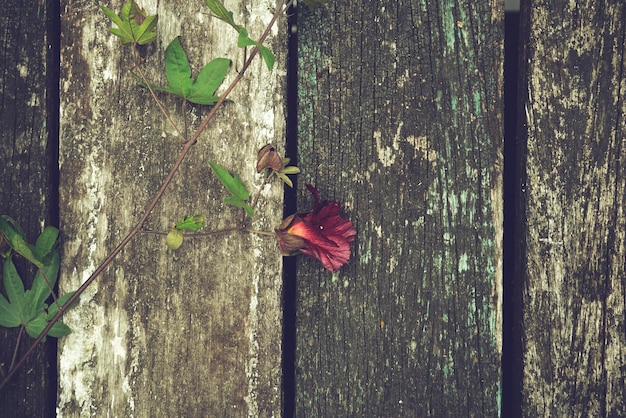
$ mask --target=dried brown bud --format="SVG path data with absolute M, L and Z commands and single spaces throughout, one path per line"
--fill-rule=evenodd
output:
M 281 157 L 276 151 L 272 144 L 267 144 L 259 150 L 257 156 L 257 164 L 256 168 L 258 173 L 267 168 L 269 168 L 278 172 L 283 169 L 283 162 Z

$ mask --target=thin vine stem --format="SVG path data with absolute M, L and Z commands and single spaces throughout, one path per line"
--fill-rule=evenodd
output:
M 160 200 L 179 168 L 191 149 L 197 142 L 199 137 L 213 119 L 226 98 L 241 80 L 245 72 L 259 53 L 259 49 L 256 45 L 240 71 L 207 115 L 202 123 L 191 138 L 186 141 L 178 157 L 167 176 L 135 226 L 115 249 L 106 258 L 58 311 L 20 359 L 8 372 L 0 384 L 0 390 L 4 387 L 20 367 L 24 365 L 37 346 L 66 311 L 80 296 L 108 266 L 138 233 L 142 231 L 144 224 Z M 283 11 L 285 0 L 279 0 L 271 20 L 258 41 L 261 45 L 270 33 L 271 29 Z
M 205 237 L 225 234 L 227 233 L 244 231 L 245 229 L 240 226 L 231 227 L 212 231 L 202 232 L 197 232 L 183 233 L 183 236 L 186 238 Z M 151 230 L 143 229 L 142 232 L 150 234 L 166 236 L 170 232 Z
M 22 336 L 24 332 L 24 324 L 20 325 L 19 331 L 16 343 L 11 362 L 9 367 L 9 371 L 12 370 L 16 360 L 20 345 Z
M 135 64 L 134 69 L 137 70 L 142 80 L 145 84 L 157 106 L 168 122 L 173 128 L 176 132 L 179 137 L 182 141 L 186 141 L 187 137 L 183 135 L 177 126 L 171 118 L 171 117 L 160 101 L 156 95 L 142 69 L 139 64 Z M 135 55 L 135 50 L 133 46 L 133 55 Z

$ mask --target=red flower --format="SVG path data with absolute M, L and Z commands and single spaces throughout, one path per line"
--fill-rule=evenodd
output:
M 310 185 L 306 186 L 313 195 L 315 199 L 313 211 L 305 213 L 297 213 L 286 218 L 279 228 L 275 230 L 282 253 L 286 255 L 291 255 L 299 251 L 320 261 L 328 271 L 334 271 L 343 266 L 350 259 L 350 244 L 355 238 L 356 232 L 351 221 L 340 216 L 341 208 L 337 202 L 325 200 L 319 203 L 317 189 Z

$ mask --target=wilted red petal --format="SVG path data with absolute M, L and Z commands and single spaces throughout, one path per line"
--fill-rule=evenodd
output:
M 351 221 L 340 216 L 341 208 L 337 202 L 329 201 L 319 202 L 317 189 L 307 184 L 309 190 L 315 198 L 314 210 L 307 213 L 292 215 L 284 221 L 276 232 L 282 252 L 285 253 L 284 249 L 290 249 L 302 244 L 302 242 L 286 238 L 290 235 L 300 237 L 306 244 L 298 248 L 301 252 L 317 259 L 330 271 L 335 271 L 345 264 L 350 259 L 350 243 L 354 240 L 356 232 Z

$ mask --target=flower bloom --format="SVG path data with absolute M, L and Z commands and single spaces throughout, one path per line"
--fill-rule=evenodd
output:
M 307 189 L 312 193 L 315 199 L 315 203 L 312 212 L 293 214 L 285 219 L 279 228 L 275 230 L 282 254 L 291 255 L 300 252 L 320 261 L 328 271 L 334 271 L 346 264 L 350 257 L 350 243 L 354 240 L 356 232 L 351 221 L 340 216 L 341 208 L 337 202 L 327 200 L 319 202 L 317 189 L 307 184 Z

